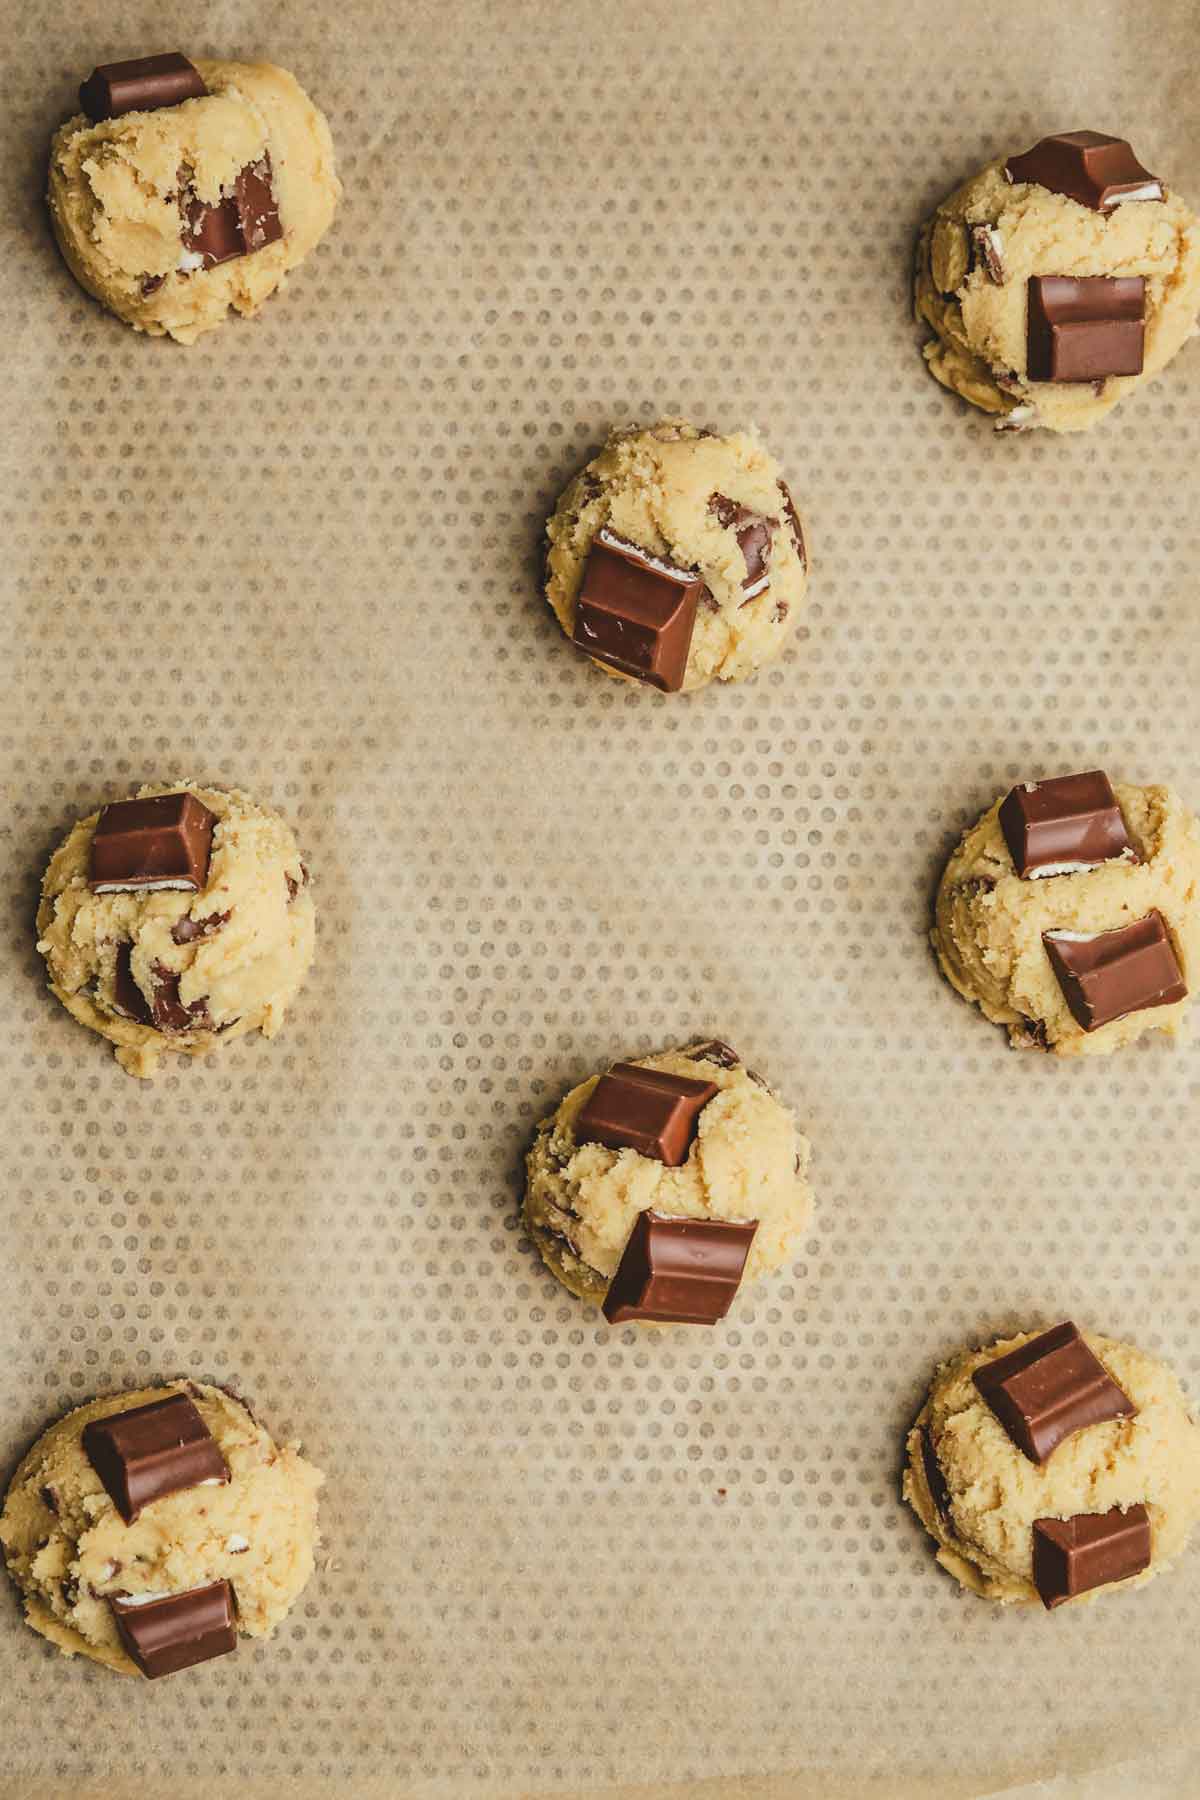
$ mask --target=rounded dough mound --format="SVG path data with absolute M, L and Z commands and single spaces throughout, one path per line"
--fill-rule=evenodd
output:
M 709 1043 L 636 1059 L 639 1065 L 711 1082 L 722 1090 L 703 1108 L 686 1163 L 672 1169 L 629 1148 L 617 1151 L 595 1143 L 576 1143 L 574 1124 L 601 1076 L 593 1076 L 573 1089 L 539 1127 L 527 1158 L 525 1225 L 548 1267 L 576 1296 L 599 1305 L 603 1301 L 639 1213 L 650 1208 L 671 1216 L 760 1222 L 745 1265 L 744 1283 L 777 1269 L 790 1258 L 812 1215 L 813 1197 L 806 1176 L 811 1148 L 782 1104 L 761 1078 L 735 1060 L 726 1047 Z
M 317 1531 L 317 1492 L 324 1475 L 299 1455 L 297 1443 L 279 1447 L 239 1399 L 217 1386 L 177 1379 L 164 1385 L 94 1400 L 54 1424 L 27 1453 L 12 1479 L 0 1518 L 0 1542 L 10 1574 L 22 1593 L 28 1623 L 67 1655 L 82 1654 L 126 1675 L 140 1673 L 121 1645 L 108 1602 L 109 1595 L 170 1595 L 226 1578 L 235 1589 L 237 1630 L 251 1637 L 268 1637 L 285 1617 L 313 1572 Z M 179 1393 L 191 1396 L 230 1469 L 229 1484 L 188 1489 L 153 1502 L 133 1524 L 125 1524 L 82 1449 L 82 1431 L 91 1421 Z
M 187 344 L 223 323 L 230 307 L 251 316 L 310 252 L 329 227 L 341 193 L 328 123 L 288 72 L 273 65 L 196 60 L 210 95 L 150 112 L 133 112 L 94 124 L 79 113 L 56 132 L 51 149 L 48 196 L 54 231 L 65 259 L 81 286 L 135 329 Z M 257 251 L 193 273 L 181 270 L 180 168 L 189 168 L 198 198 L 212 205 L 231 190 L 238 173 L 268 154 L 283 237 Z
M 939 886 L 932 940 L 943 974 L 963 997 L 977 1004 L 990 1020 L 1007 1026 L 1013 1046 L 1045 1048 L 1060 1056 L 1106 1055 L 1153 1030 L 1177 1035 L 1190 1000 L 1138 1011 L 1086 1033 L 1070 1013 L 1042 941 L 1043 932 L 1061 929 L 1095 934 L 1128 925 L 1156 909 L 1164 916 L 1188 988 L 1200 967 L 1200 914 L 1196 902 L 1200 877 L 1200 835 L 1195 818 L 1167 787 L 1113 785 L 1138 862 L 1112 861 L 1088 872 L 1023 880 L 1016 875 L 999 821 L 1000 798 L 963 837 L 948 863 Z
M 602 526 L 679 567 L 700 569 L 708 589 L 699 602 L 682 691 L 693 691 L 715 680 L 742 681 L 779 654 L 800 613 L 807 586 L 807 555 L 789 520 L 789 495 L 776 461 L 748 432 L 719 437 L 679 420 L 669 419 L 651 427 L 615 431 L 601 453 L 568 485 L 547 525 L 546 596 L 566 635 L 573 634 L 578 596 L 592 543 Z M 710 504 L 715 494 L 771 520 L 770 585 L 750 599 L 744 590 L 747 568 L 734 523 L 724 526 Z M 635 679 L 600 662 L 605 673 L 626 681 Z
M 1200 1511 L 1200 1429 L 1192 1422 L 1178 1379 L 1165 1365 L 1134 1347 L 1112 1339 L 1085 1333 L 1087 1343 L 1137 1408 L 1136 1416 L 1089 1426 L 1061 1443 L 1043 1466 L 1032 1462 L 1014 1445 L 972 1382 L 973 1370 L 1024 1345 L 1040 1333 L 1031 1331 L 958 1356 L 938 1369 L 927 1400 L 908 1435 L 903 1494 L 938 1545 L 937 1560 L 969 1590 L 1002 1603 L 1041 1602 L 1032 1578 L 1034 1522 L 1145 1504 L 1151 1519 L 1152 1561 L 1144 1573 L 1118 1584 L 1122 1589 L 1139 1586 L 1163 1571 L 1184 1547 Z M 948 1514 L 940 1513 L 930 1491 L 922 1439 L 925 1431 L 946 1485 Z M 1074 1606 L 1112 1589 L 1098 1588 L 1067 1603 Z
M 999 415 L 997 429 L 1016 430 L 1040 426 L 1059 432 L 1083 430 L 1095 424 L 1134 388 L 1163 369 L 1193 333 L 1200 304 L 1200 224 L 1184 201 L 1168 191 L 1164 200 L 1124 202 L 1105 215 L 1037 184 L 1009 182 L 1003 158 L 992 163 L 950 195 L 921 230 L 916 261 L 916 315 L 936 334 L 923 352 L 937 380 L 986 412 Z M 1099 384 L 1027 381 L 1027 284 L 1035 276 L 1143 276 L 1146 280 L 1144 372 L 1139 376 L 1111 377 Z M 990 256 L 980 250 L 972 227 L 990 229 Z
M 145 785 L 137 796 L 190 791 L 216 816 L 207 883 L 202 893 L 171 891 L 92 894 L 88 886 L 91 845 L 99 811 L 78 822 L 52 858 L 45 877 L 37 919 L 38 949 L 46 960 L 49 988 L 79 1022 L 113 1042 L 118 1062 L 131 1074 L 152 1079 L 165 1051 L 201 1056 L 253 1030 L 275 1037 L 312 963 L 315 944 L 315 914 L 305 869 L 290 829 L 280 818 L 235 790 L 228 793 L 184 783 Z M 165 1031 L 139 1022 L 120 1009 L 115 992 L 118 951 L 130 944 L 130 972 L 148 1005 L 164 977 L 177 977 L 179 1005 L 198 1009 L 193 1029 Z M 176 942 L 176 927 L 186 918 L 185 943 Z

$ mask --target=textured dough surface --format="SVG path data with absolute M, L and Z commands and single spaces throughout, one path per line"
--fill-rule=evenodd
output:
M 153 1078 L 164 1051 L 200 1056 L 256 1029 L 269 1038 L 275 1036 L 312 963 L 315 944 L 315 911 L 295 840 L 283 820 L 236 790 L 228 793 L 185 783 L 145 785 L 138 796 L 190 791 L 217 816 L 206 886 L 200 894 L 176 891 L 92 894 L 88 887 L 90 851 L 99 811 L 80 821 L 53 856 L 45 877 L 37 920 L 38 948 L 46 960 L 50 989 L 78 1021 L 112 1041 L 121 1066 L 138 1077 Z M 192 1030 L 164 1032 L 121 1013 L 114 992 L 118 947 L 131 943 L 131 974 L 148 1002 L 156 988 L 156 969 L 179 977 L 178 997 L 184 1007 L 203 1001 L 208 1023 Z M 172 929 L 184 918 L 210 922 L 210 935 L 177 944 Z
M 121 1645 L 107 1598 L 113 1595 L 166 1595 L 227 1578 L 235 1589 L 238 1632 L 267 1638 L 284 1618 L 313 1572 L 317 1531 L 317 1492 L 324 1475 L 301 1457 L 297 1443 L 278 1447 L 241 1400 L 218 1387 L 178 1378 L 164 1385 L 94 1400 L 55 1423 L 28 1452 L 12 1479 L 0 1518 L 0 1539 L 8 1569 L 22 1595 L 28 1623 L 67 1655 L 81 1653 L 126 1675 L 140 1673 Z M 231 1471 L 229 1484 L 194 1488 L 156 1500 L 131 1524 L 125 1524 L 82 1449 L 82 1431 L 90 1421 L 179 1393 L 190 1395 Z
M 65 259 L 80 284 L 110 310 L 141 331 L 188 343 L 224 322 L 230 308 L 251 316 L 309 253 L 330 226 L 341 192 L 328 122 L 288 72 L 270 64 L 196 60 L 210 95 L 150 112 L 134 112 L 94 124 L 80 113 L 62 125 L 52 141 L 48 196 L 54 231 Z M 190 274 L 178 270 L 182 247 L 178 170 L 189 166 L 198 197 L 212 205 L 230 191 L 239 172 L 257 161 L 268 152 L 283 237 L 260 250 Z M 146 293 L 145 285 L 162 277 L 162 284 Z
M 546 595 L 565 633 L 571 637 L 584 570 L 593 541 L 602 526 L 681 568 L 698 568 L 711 596 L 701 597 L 682 690 L 696 690 L 713 680 L 742 681 L 779 654 L 801 611 L 807 584 L 806 558 L 797 549 L 783 509 L 782 473 L 772 456 L 747 432 L 718 437 L 679 420 L 668 419 L 652 427 L 615 431 L 601 453 L 567 486 L 547 526 Z M 769 586 L 751 600 L 745 594 L 746 562 L 733 525 L 722 526 L 708 504 L 715 493 L 773 520 Z M 626 681 L 635 679 L 599 662 L 604 672 Z
M 1070 1013 L 1042 941 L 1044 931 L 1061 929 L 1094 934 L 1129 925 L 1156 908 L 1165 918 L 1189 991 L 1200 968 L 1200 914 L 1196 894 L 1200 876 L 1200 830 L 1193 815 L 1168 787 L 1113 784 L 1138 863 L 1114 860 L 1088 872 L 1031 879 L 1018 878 L 999 823 L 1000 798 L 965 834 L 946 866 L 938 891 L 932 941 L 943 973 L 963 997 L 977 1004 L 990 1020 L 1007 1026 L 1015 1047 L 1044 1047 L 1061 1056 L 1108 1054 L 1153 1030 L 1178 1035 L 1191 999 L 1136 1012 L 1086 1033 Z
M 984 411 L 999 415 L 1000 429 L 1042 427 L 1061 432 L 1083 430 L 1095 424 L 1139 384 L 1162 370 L 1194 332 L 1200 304 L 1200 224 L 1186 203 L 1168 190 L 1163 201 L 1126 201 L 1106 215 L 1036 184 L 1009 182 L 1002 158 L 989 165 L 945 199 L 920 233 L 916 266 L 916 314 L 936 335 L 923 351 L 932 372 L 941 383 Z M 1084 276 L 1143 276 L 1146 281 L 1144 372 L 1140 376 L 1110 377 L 1100 384 L 1027 381 L 1027 281 L 1037 275 Z M 995 282 L 970 233 L 975 225 L 991 228 L 1005 278 Z
M 811 1218 L 814 1199 L 806 1176 L 811 1148 L 778 1098 L 743 1065 L 730 1068 L 681 1048 L 636 1060 L 639 1065 L 715 1083 L 721 1091 L 703 1108 L 686 1164 L 672 1169 L 631 1149 L 613 1150 L 599 1144 L 575 1142 L 575 1122 L 601 1076 L 593 1076 L 570 1091 L 553 1114 L 540 1124 L 527 1159 L 525 1223 L 547 1266 L 576 1296 L 601 1304 L 639 1213 L 649 1208 L 674 1216 L 760 1222 L 745 1265 L 744 1284 L 779 1268 L 792 1255 Z
M 1124 1591 L 1157 1576 L 1181 1552 L 1200 1511 L 1200 1430 L 1191 1419 L 1178 1379 L 1164 1364 L 1128 1344 L 1088 1333 L 1085 1341 L 1138 1409 L 1134 1417 L 1092 1425 L 1061 1443 L 1043 1466 L 1030 1461 L 1014 1444 L 972 1383 L 973 1371 L 1039 1336 L 1033 1331 L 961 1354 L 938 1369 L 926 1402 L 908 1435 L 903 1494 L 937 1543 L 937 1559 L 965 1588 L 1002 1603 L 1041 1602 L 1032 1578 L 1034 1521 L 1146 1505 L 1151 1521 L 1151 1563 L 1143 1573 L 1117 1585 Z M 948 1518 L 938 1513 L 926 1479 L 921 1438 L 926 1427 L 948 1489 Z M 1098 1588 L 1067 1603 L 1075 1606 L 1113 1589 Z

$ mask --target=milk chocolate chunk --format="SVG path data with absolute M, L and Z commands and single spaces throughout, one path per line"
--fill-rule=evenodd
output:
M 90 890 L 98 894 L 123 891 L 202 890 L 206 883 L 213 830 L 218 820 L 192 793 L 174 793 L 108 805 L 102 811 L 92 840 L 89 877 Z
M 1115 1508 L 1106 1513 L 1078 1515 L 1066 1520 L 1047 1518 L 1036 1520 L 1033 1527 L 1033 1581 L 1048 1610 L 1080 1594 L 1132 1577 L 1148 1567 L 1151 1560 L 1151 1526 L 1146 1506 L 1138 1503 L 1127 1510 Z
M 685 1163 L 698 1127 L 700 1111 L 720 1091 L 714 1084 L 628 1063 L 618 1063 L 600 1079 L 578 1117 L 575 1130 L 576 1142 L 596 1142 L 614 1149 L 632 1148 L 640 1154 L 672 1167 Z
M 1070 1012 L 1085 1031 L 1091 1031 L 1130 1013 L 1175 1003 L 1185 998 L 1188 992 L 1166 922 L 1156 910 L 1128 926 L 1089 937 L 1063 930 L 1043 933 L 1043 942 Z
M 1003 257 L 1003 244 L 1001 235 L 995 227 L 984 224 L 971 227 L 972 242 L 976 253 L 985 268 L 989 278 L 994 284 L 1003 285 L 1007 280 L 1007 272 Z
M 672 1217 L 645 1210 L 638 1217 L 602 1306 L 609 1322 L 646 1321 L 711 1324 L 724 1317 L 737 1291 L 757 1224 Z
M 82 1434 L 82 1448 L 125 1522 L 133 1523 L 145 1507 L 165 1496 L 203 1484 L 224 1484 L 230 1475 L 217 1444 L 192 1401 L 182 1393 L 88 1423 Z
M 208 90 L 198 70 L 181 53 L 169 53 L 97 67 L 79 89 L 80 107 L 94 123 L 133 111 L 150 111 L 173 106 L 192 98 L 205 96 Z
M 232 1586 L 222 1579 L 209 1585 L 145 1602 L 113 1595 L 109 1602 L 122 1645 L 145 1677 L 156 1679 L 233 1651 L 236 1647 L 236 1629 Z
M 1027 375 L 1030 382 L 1096 382 L 1110 376 L 1130 376 L 1142 373 L 1144 349 L 1145 278 L 1037 276 L 1029 280 L 1027 322 Z
M 133 975 L 131 966 L 132 946 L 129 942 L 123 942 L 117 947 L 114 978 L 114 1003 L 119 1011 L 136 1022 L 151 1027 L 155 1023 L 152 1011 Z
M 186 170 L 181 185 L 182 240 L 185 273 L 195 268 L 205 269 L 262 249 L 284 236 L 274 195 L 271 159 L 266 152 L 257 162 L 242 169 L 236 178 L 233 192 L 212 205 L 197 197 Z
M 1133 1415 L 1137 1410 L 1087 1345 L 1074 1323 L 1064 1322 L 1003 1357 L 983 1364 L 973 1375 L 974 1385 L 1018 1449 L 1035 1463 L 1044 1464 L 1058 1445 L 1079 1431 L 1094 1424 Z
M 572 639 L 590 655 L 667 693 L 682 689 L 703 581 L 695 569 L 682 569 L 605 529 L 596 536 L 589 556 L 578 601 Z
M 196 919 L 186 914 L 172 926 L 172 939 L 179 946 L 211 937 L 226 924 L 231 916 L 231 910 Z
M 948 1486 L 933 1443 L 930 1427 L 922 1427 L 920 1437 L 924 1472 L 931 1498 L 938 1513 L 945 1521 L 950 1518 L 950 1498 Z
M 180 975 L 157 961 L 152 967 L 155 983 L 150 1009 L 152 1022 L 155 1028 L 164 1032 L 178 1032 L 211 1028 L 211 1021 L 205 997 L 184 1005 L 179 997 Z
M 747 571 L 741 585 L 747 600 L 754 598 L 769 586 L 769 568 L 773 526 L 776 521 L 715 492 L 709 499 L 709 511 L 714 514 L 723 528 L 733 527 Z
M 1126 201 L 1160 201 L 1165 197 L 1162 183 L 1138 162 L 1128 141 L 1089 130 L 1051 135 L 1023 154 L 1009 158 L 1005 172 L 1013 182 L 1034 183 L 1071 198 L 1090 209 L 1105 212 Z
M 999 821 L 1018 876 L 1036 878 L 1085 871 L 1113 859 L 1132 856 L 1132 847 L 1122 814 L 1107 774 L 1099 770 L 1014 786 L 1000 807 Z
M 729 1070 L 741 1066 L 741 1059 L 737 1051 L 723 1041 L 714 1039 L 701 1041 L 688 1045 L 684 1053 L 693 1060 L 709 1060 Z

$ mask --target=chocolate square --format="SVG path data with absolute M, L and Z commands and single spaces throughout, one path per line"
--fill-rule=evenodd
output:
M 1066 1520 L 1047 1518 L 1035 1520 L 1033 1528 L 1033 1581 L 1047 1609 L 1052 1609 L 1081 1594 L 1132 1577 L 1150 1566 L 1152 1538 L 1149 1514 L 1142 1503 L 1126 1509 L 1114 1508 L 1107 1513 L 1078 1515 Z
M 1091 382 L 1113 376 L 1135 376 L 1143 370 L 1145 278 L 1036 276 L 1028 282 L 1027 342 L 1027 375 L 1030 382 Z
M 94 893 L 168 890 L 201 891 L 206 884 L 213 831 L 218 819 L 191 793 L 174 793 L 108 805 L 102 810 L 91 844 L 89 886 Z
M 1134 1415 L 1137 1409 L 1089 1348 L 1074 1324 L 1066 1321 L 1003 1357 L 983 1364 L 972 1375 L 976 1388 L 1017 1448 L 1035 1463 L 1044 1464 L 1058 1445 L 1079 1431 L 1097 1423 Z
M 181 241 L 185 254 L 199 259 L 199 266 L 205 269 L 262 249 L 284 236 L 274 194 L 272 165 L 268 152 L 254 164 L 245 166 L 238 174 L 233 191 L 214 205 L 201 200 L 190 186 L 190 177 L 181 183 Z
M 146 1678 L 156 1679 L 233 1651 L 237 1647 L 233 1589 L 226 1579 L 201 1587 L 150 1601 L 138 1601 L 115 1595 L 108 1601 L 123 1646 Z
M 1014 786 L 1000 807 L 999 821 L 1018 876 L 1036 878 L 1087 870 L 1122 856 L 1133 860 L 1131 842 L 1108 775 L 1097 770 Z
M 1105 212 L 1126 201 L 1161 201 L 1164 197 L 1163 184 L 1138 162 L 1128 141 L 1091 131 L 1080 131 L 1047 136 L 1028 152 L 1008 159 L 1005 172 L 1013 182 L 1034 183 L 1071 198 L 1090 209 Z
M 725 1316 L 739 1285 L 758 1222 L 731 1222 L 668 1216 L 645 1210 L 638 1217 L 602 1306 L 605 1316 L 612 1323 L 635 1321 L 712 1324 Z
M 180 53 L 170 53 L 99 66 L 81 86 L 79 92 L 80 107 L 94 123 L 133 111 L 151 111 L 176 105 L 188 99 L 207 95 L 207 87 L 195 66 Z
M 577 1143 L 596 1142 L 614 1149 L 630 1148 L 669 1167 L 685 1164 L 698 1128 L 700 1111 L 720 1091 L 715 1084 L 629 1063 L 618 1063 L 598 1081 L 576 1121 L 575 1135 Z
M 167 1398 L 89 1422 L 82 1432 L 82 1448 L 125 1522 L 133 1523 L 146 1506 L 168 1495 L 203 1484 L 225 1484 L 230 1474 L 217 1444 L 192 1401 L 178 1392 Z
M 1176 1003 L 1186 997 L 1188 989 L 1165 921 L 1156 909 L 1128 926 L 1095 935 L 1084 935 L 1062 930 L 1043 933 L 1044 946 L 1070 1012 L 1083 1029 L 1089 1032 L 1130 1013 Z
M 695 569 L 682 569 L 620 537 L 604 527 L 593 542 L 577 604 L 573 641 L 591 656 L 668 693 L 682 689 L 703 581 Z

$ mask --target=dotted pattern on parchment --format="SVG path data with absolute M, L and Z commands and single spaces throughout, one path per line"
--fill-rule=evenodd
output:
M 149 1690 L 58 1658 L 0 1610 L 9 1774 L 62 1789 L 114 1767 L 136 1785 L 298 1780 L 319 1791 L 484 1795 L 753 1774 L 790 1776 L 795 1794 L 875 1778 L 889 1794 L 956 1776 L 964 1792 L 1136 1753 L 1190 1713 L 1200 1558 L 1143 1593 L 1056 1618 L 1002 1615 L 957 1593 L 898 1497 L 901 1437 L 935 1361 L 964 1343 L 1069 1314 L 1167 1355 L 1200 1393 L 1194 1051 L 1150 1047 L 1079 1069 L 1016 1053 L 937 980 L 925 942 L 932 883 L 956 832 L 1015 778 L 1096 765 L 1200 798 L 1194 577 L 1197 349 L 1091 438 L 1001 440 L 923 373 L 907 311 L 910 244 L 922 213 L 985 157 L 1066 125 L 1127 130 L 1148 164 L 1200 197 L 1200 139 L 1168 46 L 1184 8 L 1111 9 L 1083 72 L 1073 30 L 1027 0 L 959 36 L 936 7 L 791 5 L 411 8 L 380 35 L 366 5 L 223 8 L 220 40 L 196 41 L 193 8 L 142 3 L 54 20 L 4 6 L 11 72 L 0 129 L 11 232 L 0 280 L 10 362 L 2 489 L 0 1095 L 6 1144 L 0 1430 L 7 1468 L 49 1417 L 92 1394 L 183 1370 L 229 1382 L 327 1470 L 325 1569 L 274 1641 Z M 333 119 L 348 196 L 332 237 L 262 316 L 185 350 L 136 338 L 81 295 L 57 259 L 40 204 L 44 142 L 93 62 L 168 46 L 269 55 L 295 69 Z M 546 1276 L 519 1227 L 520 1159 L 534 1121 L 588 1070 L 699 1031 L 731 1038 L 783 1088 L 814 1142 L 819 1214 L 790 1271 L 749 1291 L 713 1332 L 612 1332 Z M 72 818 L 141 779 L 179 774 L 248 787 L 292 820 L 319 885 L 320 961 L 283 1035 L 138 1086 L 44 994 L 30 923 L 41 866 Z M 785 660 L 745 687 L 672 701 L 606 681 L 565 643 L 534 586 L 543 515 L 611 423 L 676 411 L 725 428 L 753 420 L 782 460 L 807 522 L 815 566 L 809 608 Z M 1096 1716 L 1120 1654 L 1120 1708 Z

